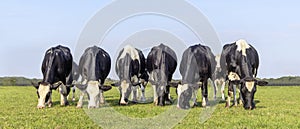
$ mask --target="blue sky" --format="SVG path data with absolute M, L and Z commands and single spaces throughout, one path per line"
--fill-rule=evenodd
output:
M 42 78 L 40 68 L 44 53 L 48 48 L 59 44 L 63 44 L 75 51 L 77 41 L 80 35 L 82 30 L 91 18 L 100 10 L 111 2 L 110 0 L 92 1 L 60 1 L 56 0 L 47 2 L 34 0 L 23 1 L 21 0 L 12 0 L 0 3 L 0 41 L 1 45 L 0 50 L 0 76 L 20 76 Z M 299 50 L 300 22 L 300 18 L 297 14 L 300 10 L 298 6 L 300 3 L 294 0 L 280 1 L 266 0 L 262 1 L 256 0 L 246 2 L 229 0 L 227 1 L 207 1 L 187 0 L 193 5 L 199 9 L 208 19 L 218 35 L 222 45 L 229 43 L 241 38 L 245 39 L 257 49 L 260 55 L 260 65 L 258 77 L 266 77 L 295 76 L 300 75 L 300 61 L 297 57 Z M 183 26 L 174 20 L 157 16 L 145 15 L 125 20 L 123 23 L 116 25 L 106 37 L 103 42 L 105 42 L 102 47 L 109 52 L 113 59 L 118 47 L 127 35 L 134 32 L 129 30 L 140 31 L 151 28 L 159 28 L 180 36 L 187 46 L 200 42 Z M 114 65 L 111 70 L 113 77 Z M 181 55 L 176 55 L 180 58 Z

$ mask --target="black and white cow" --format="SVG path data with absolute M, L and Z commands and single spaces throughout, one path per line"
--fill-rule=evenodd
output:
M 102 49 L 96 46 L 92 46 L 92 47 L 87 48 L 83 54 L 80 59 L 79 66 L 79 70 L 82 77 L 82 81 L 81 84 L 75 84 L 76 87 L 82 91 L 77 106 L 77 108 L 81 108 L 83 104 L 83 98 L 85 93 L 87 93 L 88 97 L 88 108 L 98 108 L 100 104 L 105 102 L 103 92 L 111 89 L 111 86 L 105 86 L 104 83 L 110 71 L 111 65 L 111 59 L 108 53 Z
M 221 55 L 216 55 L 215 57 L 216 65 L 215 70 L 213 74 L 212 78 L 214 89 L 214 99 L 216 100 L 217 98 L 218 86 L 221 86 L 220 93 L 221 91 L 221 96 L 222 100 L 225 100 L 225 96 L 224 91 L 225 89 L 227 72 L 225 63 L 221 63 Z
M 145 62 L 146 60 L 142 52 L 142 51 L 139 50 L 130 45 L 126 45 L 119 53 L 118 57 L 117 57 L 115 69 L 118 76 L 120 80 L 119 82 L 112 84 L 112 86 L 119 86 L 120 96 L 119 104 L 122 105 L 127 105 L 129 101 L 128 99 L 132 91 L 133 93 L 133 97 L 132 102 L 135 102 L 134 103 L 138 102 L 137 97 L 137 91 L 138 85 L 141 85 L 142 93 L 142 95 L 141 100 L 144 101 L 145 99 L 144 93 L 146 84 L 147 84 L 148 76 L 146 72 L 145 66 Z
M 211 78 L 214 71 L 216 62 L 215 61 L 214 56 L 209 47 L 199 44 L 197 45 L 191 46 L 187 49 L 184 51 L 181 62 L 180 67 L 180 72 L 182 76 L 182 80 L 181 84 L 179 84 L 177 88 L 178 100 L 177 106 L 183 109 L 187 109 L 191 106 L 189 102 L 192 98 L 193 103 L 192 107 L 197 105 L 197 92 L 200 87 L 201 87 L 202 91 L 202 106 L 204 107 L 208 105 L 208 91 L 207 89 L 208 79 Z
M 240 93 L 240 97 L 244 106 L 245 109 L 255 109 L 254 96 L 257 89 L 256 87 L 257 85 L 264 86 L 262 85 L 267 85 L 267 82 L 263 81 L 259 81 L 255 79 L 256 75 L 257 75 L 257 71 L 259 64 L 259 57 L 257 52 L 254 47 L 249 44 L 244 40 L 239 40 L 234 43 L 230 44 L 226 44 L 223 48 L 221 56 L 221 60 L 225 60 L 227 68 L 228 79 L 229 81 L 228 96 L 226 104 L 226 107 L 229 107 L 230 103 L 230 100 L 234 90 L 233 85 L 235 84 L 239 85 Z M 237 102 L 234 94 L 234 104 L 236 105 Z
M 177 58 L 176 54 L 172 49 L 167 46 L 163 44 L 161 44 L 158 46 L 153 47 L 147 57 L 147 70 L 149 73 L 149 81 L 152 85 L 154 90 L 154 103 L 155 105 L 164 106 L 166 102 L 168 104 L 172 103 L 171 100 L 169 92 L 170 92 L 170 83 L 172 79 L 173 73 L 175 72 L 177 65 Z
M 72 80 L 71 73 L 70 75 L 72 68 L 72 63 L 73 59 L 69 48 L 59 45 L 51 48 L 46 51 L 46 52 L 43 60 L 41 69 L 43 74 L 43 80 L 37 84 L 32 83 L 37 90 L 38 99 L 38 103 L 37 108 L 45 108 L 45 104 L 48 104 L 49 107 L 53 106 L 52 105 L 52 101 L 51 99 L 52 92 L 53 88 L 54 90 L 60 87 L 59 89 L 61 96 L 61 105 L 68 105 L 67 97 L 70 91 L 70 88 L 71 84 L 69 80 Z

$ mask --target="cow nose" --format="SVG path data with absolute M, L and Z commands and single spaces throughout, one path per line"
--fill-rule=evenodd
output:
M 252 106 L 245 106 L 244 108 L 247 110 L 252 110 L 253 109 Z
M 46 107 L 43 105 L 38 105 L 37 107 L 38 109 L 42 109 Z

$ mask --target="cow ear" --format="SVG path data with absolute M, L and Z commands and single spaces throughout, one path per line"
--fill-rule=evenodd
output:
M 56 90 L 62 83 L 63 82 L 60 82 L 50 85 L 50 89 L 52 89 Z
M 170 87 L 177 88 L 180 82 L 170 82 L 169 85 Z
M 103 92 L 108 91 L 112 89 L 112 86 L 104 85 L 100 86 L 99 85 L 99 89 L 105 91 Z
M 257 85 L 261 86 L 265 86 L 269 84 L 268 83 L 267 81 L 257 81 Z
M 31 83 L 33 86 L 34 87 L 37 89 L 38 89 L 41 82 L 35 83 L 36 82 L 31 82 Z
M 117 87 L 121 85 L 120 81 L 119 81 L 115 83 L 110 84 L 112 85 L 111 86 Z

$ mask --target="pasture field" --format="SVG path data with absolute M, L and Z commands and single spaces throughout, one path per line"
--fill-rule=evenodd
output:
M 189 129 L 194 128 L 268 128 L 300 128 L 300 87 L 258 87 L 255 99 L 257 108 L 251 111 L 245 110 L 240 106 L 228 108 L 224 108 L 225 104 L 223 101 L 218 102 L 214 107 L 208 108 L 196 107 L 186 111 L 187 115 L 183 119 L 177 123 L 173 123 L 170 127 L 178 129 L 187 128 Z M 92 120 L 87 109 L 76 109 L 76 102 L 70 101 L 70 106 L 64 107 L 60 106 L 58 91 L 53 91 L 53 107 L 40 110 L 36 108 L 37 102 L 37 97 L 35 88 L 31 87 L 0 86 L 0 128 L 81 128 L 102 128 Z M 163 107 L 154 106 L 151 102 L 144 104 L 130 104 L 127 106 L 119 106 L 118 104 L 119 94 L 117 88 L 113 88 L 113 89 L 105 93 L 105 97 L 108 104 L 116 111 L 125 116 L 132 118 L 149 118 L 154 117 L 174 107 L 171 105 Z M 202 123 L 203 113 L 210 117 L 204 122 Z M 211 114 L 205 113 L 205 111 L 214 108 L 216 109 Z M 176 95 L 173 88 L 171 89 L 172 97 L 176 100 Z M 108 116 L 112 114 L 108 113 L 99 114 Z M 152 89 L 149 85 L 146 92 Z M 201 99 L 198 99 L 199 106 L 201 105 Z M 167 119 L 163 122 L 173 122 Z M 201 96 L 201 92 L 197 92 L 199 97 Z M 146 97 L 150 94 L 146 93 Z M 90 109 L 94 111 L 98 109 Z M 112 119 L 108 121 L 115 121 Z

